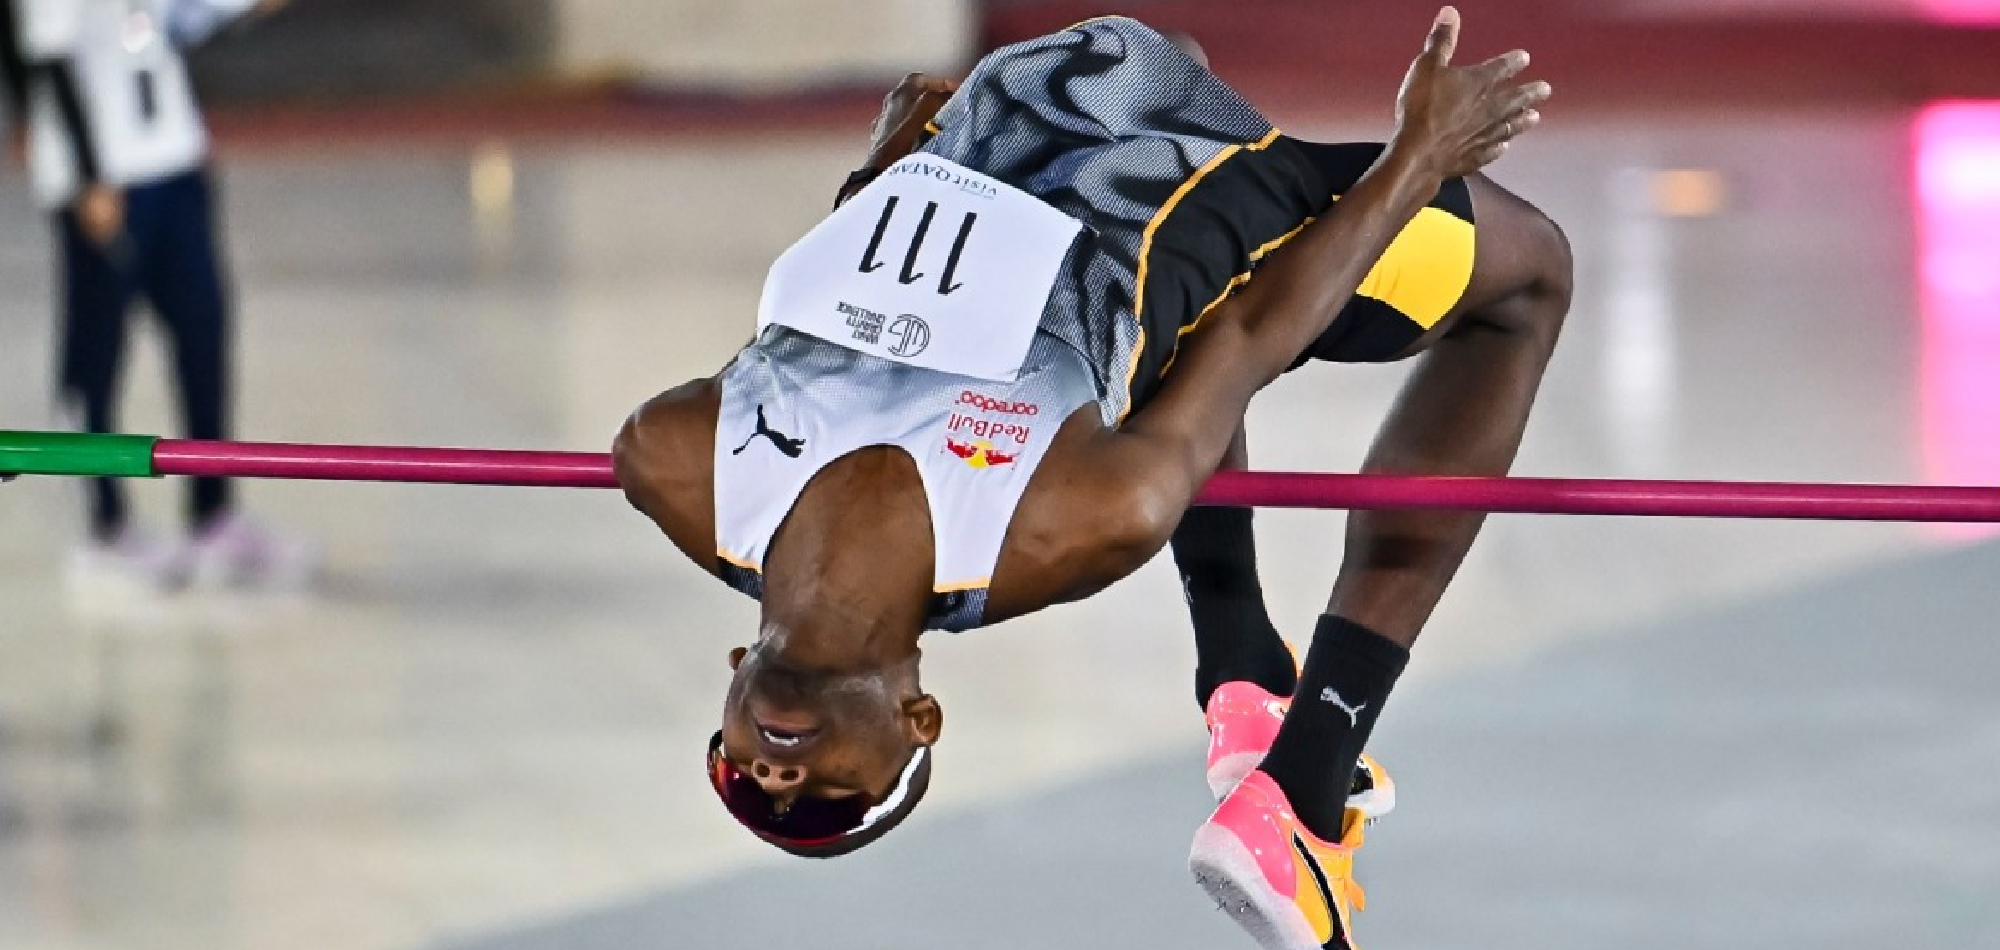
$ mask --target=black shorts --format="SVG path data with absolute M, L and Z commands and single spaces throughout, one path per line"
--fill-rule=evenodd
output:
M 1251 280 L 1264 258 L 1299 233 L 1366 172 L 1385 148 L 1379 143 L 1319 144 L 1278 136 L 1265 144 L 1239 149 L 1200 171 L 1186 183 L 1154 222 L 1142 258 L 1140 319 L 1146 333 L 1132 376 L 1134 402 L 1143 405 L 1171 368 L 1181 339 L 1211 310 Z M 1474 220 L 1470 191 L 1463 179 L 1452 179 L 1397 237 L 1326 332 L 1293 365 L 1316 359 L 1344 362 L 1379 362 L 1396 358 L 1451 311 L 1468 286 L 1473 266 Z

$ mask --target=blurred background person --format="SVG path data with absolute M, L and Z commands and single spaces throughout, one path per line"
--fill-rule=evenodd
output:
M 26 85 L 26 67 L 17 37 L 17 23 L 11 7 L 13 0 L 0 0 L 0 30 L 0 107 L 4 107 L 5 124 L 0 126 L 0 149 L 4 149 L 10 160 L 14 157 L 22 134 Z
M 230 437 L 230 301 L 218 252 L 208 138 L 179 48 L 200 43 L 237 18 L 276 9 L 286 0 L 1 0 L 9 9 L 9 85 L 27 134 L 28 164 L 38 202 L 51 214 L 61 273 L 58 391 L 63 413 L 88 433 L 116 432 L 117 398 L 133 300 L 143 296 L 166 330 L 182 424 L 191 439 L 224 439 Z M 166 590 L 189 582 L 218 586 L 289 586 L 301 582 L 316 558 L 311 545 L 268 529 L 239 512 L 230 481 L 206 477 L 190 483 L 185 539 L 161 538 L 136 525 L 118 482 L 100 479 L 89 485 L 87 534 L 70 561 L 71 582 L 87 589 L 106 583 Z

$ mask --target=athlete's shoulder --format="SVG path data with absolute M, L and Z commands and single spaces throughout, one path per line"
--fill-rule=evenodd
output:
M 720 379 L 706 378 L 689 382 L 654 396 L 630 415 L 614 441 L 612 451 L 614 473 L 630 504 L 653 520 L 670 539 L 705 570 L 716 571 L 713 491 L 715 426 L 721 398 Z

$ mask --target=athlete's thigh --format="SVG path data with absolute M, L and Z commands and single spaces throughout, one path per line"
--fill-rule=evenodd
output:
M 1466 313 L 1496 304 L 1533 286 L 1544 275 L 1546 262 L 1541 252 L 1550 246 L 1550 234 L 1559 234 L 1539 209 L 1480 173 L 1466 179 L 1478 219 L 1475 237 L 1475 256 L 1470 278 L 1459 300 L 1442 318 L 1393 359 L 1401 359 L 1421 353 L 1450 330 Z
M 1314 359 L 1339 362 L 1386 362 L 1404 357 L 1448 323 L 1477 289 L 1480 250 L 1484 248 L 1486 201 L 1475 201 L 1475 192 L 1487 186 L 1479 180 L 1453 178 L 1444 182 L 1436 195 L 1398 235 L 1366 275 L 1349 303 L 1298 361 L 1298 365 Z M 1302 144 L 1302 148 L 1336 196 L 1346 191 L 1371 167 L 1384 148 L 1380 143 Z

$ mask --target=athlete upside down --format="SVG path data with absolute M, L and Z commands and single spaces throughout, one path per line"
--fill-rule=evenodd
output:
M 1209 781 L 1222 803 L 1196 836 L 1191 862 L 1198 880 L 1267 948 L 1347 947 L 1352 858 L 1367 820 L 1393 804 L 1392 785 L 1361 750 L 1412 644 L 1478 532 L 1480 515 L 1354 512 L 1341 571 L 1300 672 L 1269 618 L 1256 577 L 1249 511 L 1188 507 L 1211 473 L 1246 465 L 1243 413 L 1257 391 L 1307 361 L 1382 361 L 1424 355 L 1382 427 L 1365 472 L 1491 476 L 1509 469 L 1570 300 L 1571 258 L 1560 230 L 1532 207 L 1476 173 L 1537 122 L 1548 84 L 1515 82 L 1528 57 L 1519 50 L 1469 68 L 1451 65 L 1459 17 L 1447 7 L 1404 80 L 1388 144 L 1323 145 L 1287 138 L 1209 72 L 1197 54 L 1128 18 L 1099 19 L 987 55 L 961 85 L 913 75 L 887 98 L 868 163 L 842 190 L 842 205 L 774 264 L 760 309 L 759 334 L 720 374 L 666 391 L 632 414 L 614 448 L 626 496 L 697 564 L 763 603 L 756 640 L 732 651 L 723 726 L 710 748 L 709 775 L 733 815 L 762 838 L 796 855 L 845 855 L 892 829 L 922 797 L 944 718 L 918 681 L 921 633 L 983 626 L 1090 595 L 1139 568 L 1171 541 L 1192 605 L 1199 660 L 1195 686 L 1211 730 Z

